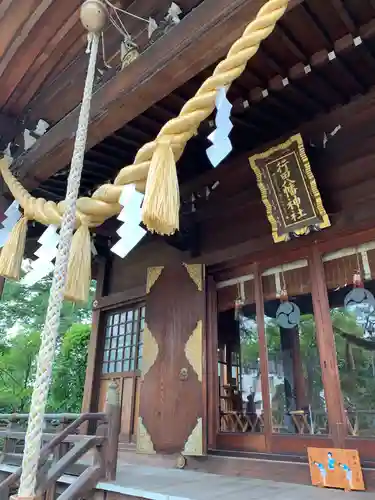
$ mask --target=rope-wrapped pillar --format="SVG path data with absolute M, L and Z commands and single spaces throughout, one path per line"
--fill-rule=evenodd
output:
M 84 25 L 89 31 L 88 37 L 89 41 L 88 49 L 90 55 L 82 102 L 68 181 L 65 208 L 61 224 L 60 239 L 46 316 L 37 363 L 36 375 L 32 397 L 22 464 L 22 472 L 18 494 L 19 499 L 31 499 L 35 498 L 36 479 L 43 433 L 45 409 L 50 385 L 52 368 L 60 319 L 61 308 L 63 302 L 69 256 L 76 216 L 76 204 L 79 192 L 86 143 L 90 109 L 100 35 L 107 19 L 105 6 L 96 0 L 88 0 L 83 5 L 81 11 L 81 19 Z

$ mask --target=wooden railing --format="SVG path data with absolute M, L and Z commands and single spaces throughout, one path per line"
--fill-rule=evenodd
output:
M 38 468 L 36 497 L 51 500 L 57 498 L 57 484 L 60 478 L 64 475 L 70 474 L 75 476 L 74 481 L 58 496 L 59 500 L 71 500 L 80 498 L 94 487 L 99 480 L 115 480 L 116 476 L 118 444 L 120 429 L 120 408 L 116 385 L 111 383 L 108 391 L 105 413 L 66 414 L 50 414 L 45 416 L 46 431 L 43 435 L 40 459 Z M 25 430 L 21 427 L 26 426 L 28 414 L 12 414 L 10 415 L 0 415 L 0 422 L 8 421 L 6 428 L 0 431 L 0 437 L 3 441 L 3 451 L 0 462 L 19 467 L 0 483 L 0 500 L 7 500 L 11 494 L 16 492 L 21 474 L 22 453 L 25 436 Z M 80 434 L 80 427 L 89 423 L 96 424 L 96 433 L 92 435 Z M 58 433 L 50 432 L 54 426 Z M 81 460 L 86 456 L 86 461 Z

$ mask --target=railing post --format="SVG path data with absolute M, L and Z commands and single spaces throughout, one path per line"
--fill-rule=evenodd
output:
M 116 479 L 116 475 L 118 452 L 118 446 L 121 424 L 121 413 L 119 391 L 118 386 L 115 381 L 111 381 L 108 388 L 106 399 L 106 406 L 105 411 L 107 415 L 108 422 L 107 433 L 107 438 L 105 448 L 105 472 L 106 480 L 110 480 L 112 481 Z
M 3 452 L 6 456 L 7 453 L 16 453 L 17 445 L 17 439 L 6 437 L 4 439 L 4 443 Z M 18 422 L 18 420 L 16 416 L 11 416 L 9 419 L 8 425 L 7 426 L 7 430 L 12 431 L 19 430 L 21 427 Z
M 52 464 L 57 463 L 69 450 L 70 444 L 63 441 L 57 445 L 53 452 L 53 459 Z M 54 482 L 47 490 L 44 496 L 44 500 L 54 500 L 57 496 L 57 482 Z M 60 421 L 58 426 L 56 427 L 55 431 L 57 435 L 61 433 L 69 424 L 69 422 L 66 418 L 62 417 Z
M 68 443 L 63 442 L 55 449 L 54 459 L 57 461 L 63 457 L 69 450 L 72 446 Z M 57 434 L 61 433 L 69 424 L 69 420 L 63 417 L 62 417 L 56 430 Z
M 5 486 L 5 487 L 0 488 L 0 500 L 9 500 L 10 496 L 10 488 L 9 486 Z M 0 484 L 8 477 L 7 473 L 2 473 L 4 472 L 0 473 Z

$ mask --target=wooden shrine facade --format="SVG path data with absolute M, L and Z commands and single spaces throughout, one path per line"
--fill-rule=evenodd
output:
M 244 452 L 296 457 L 306 461 L 308 446 L 358 449 L 364 466 L 374 463 L 375 415 L 372 316 L 368 316 L 366 325 L 344 305 L 345 297 L 353 287 L 353 275 L 359 270 L 366 289 L 375 293 L 375 220 L 371 206 L 374 194 L 374 93 L 370 94 L 304 125 L 300 129 L 309 161 L 332 226 L 282 243 L 274 243 L 264 207 L 248 157 L 282 141 L 282 139 L 237 156 L 185 185 L 183 192 L 196 193 L 197 202 L 191 212 L 196 230 L 190 250 L 177 249 L 158 236 L 146 239 L 124 259 L 110 258 L 101 262 L 98 293 L 94 306 L 94 326 L 91 340 L 83 410 L 100 411 L 108 382 L 115 378 L 122 391 L 122 441 L 138 441 L 139 451 L 147 453 L 198 455 L 214 452 Z M 298 305 L 302 315 L 299 324 L 288 330 L 278 327 L 276 317 L 281 288 L 286 288 L 290 300 Z M 339 130 L 325 142 L 316 140 L 339 125 Z
M 375 294 L 375 217 L 372 208 L 375 190 L 375 43 L 375 5 L 369 0 L 291 0 L 286 14 L 237 81 L 230 88 L 233 154 L 215 170 L 207 160 L 208 135 L 215 129 L 212 116 L 203 122 L 177 164 L 181 191 L 181 233 L 167 239 L 148 234 L 123 261 L 108 250 L 116 241 L 117 219 L 109 220 L 96 230 L 94 241 L 98 254 L 93 265 L 97 284 L 83 405 L 83 412 L 101 411 L 110 381 L 116 380 L 121 396 L 121 442 L 137 442 L 138 451 L 148 454 L 202 455 L 245 452 L 254 457 L 278 458 L 293 464 L 288 468 L 275 462 L 268 463 L 269 477 L 294 480 L 297 471 L 306 483 L 310 477 L 300 467 L 307 459 L 307 446 L 357 448 L 364 465 L 373 469 L 375 429 L 375 327 L 372 316 L 358 317 L 344 302 L 351 289 L 354 274 L 360 274 L 366 289 Z M 205 80 L 217 62 L 265 0 L 182 0 L 183 20 L 147 49 L 144 38 L 141 56 L 124 71 L 114 67 L 98 83 L 93 99 L 87 152 L 85 156 L 80 195 L 89 196 L 98 185 L 113 180 L 120 168 L 132 162 L 138 149 L 155 138 L 161 127 L 179 111 Z M 12 169 L 31 194 L 59 201 L 64 197 L 81 89 L 69 83 L 84 71 L 81 31 L 77 31 L 76 40 L 60 63 L 52 39 L 52 28 L 40 30 L 43 21 L 32 18 L 34 33 L 40 33 L 26 55 L 29 76 L 10 70 L 2 104 L 3 113 L 22 116 L 25 108 L 32 123 L 44 118 L 51 127 L 27 153 L 15 157 Z M 248 160 L 299 133 L 329 221 L 317 231 L 275 244 L 255 175 Z M 282 288 L 301 313 L 300 320 L 290 328 L 280 328 L 276 319 Z M 137 14 L 163 16 L 170 2 L 132 2 Z M 38 225 L 29 231 L 28 251 L 30 255 L 41 230 Z M 108 35 L 111 56 L 118 60 L 117 34 Z M 15 129 L 9 137 L 0 130 L 4 146 L 12 142 L 20 131 Z M 48 60 L 37 57 L 48 40 Z M 251 460 L 250 474 L 264 467 Z M 366 484 L 375 488 L 375 479 L 365 474 Z M 74 20 L 60 32 L 76 30 Z M 60 47 L 66 51 L 67 37 L 62 35 Z M 54 17 L 56 5 L 43 15 Z M 18 19 L 19 30 L 25 20 Z

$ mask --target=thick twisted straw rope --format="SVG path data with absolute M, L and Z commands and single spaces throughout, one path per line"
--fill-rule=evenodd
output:
M 99 226 L 108 218 L 118 214 L 121 208 L 118 202 L 122 187 L 127 184 L 135 183 L 139 191 L 144 190 L 151 159 L 158 142 L 162 139 L 170 142 L 176 162 L 180 157 L 187 142 L 196 132 L 201 122 L 209 116 L 214 109 L 217 89 L 221 87 L 229 87 L 232 82 L 239 77 L 244 70 L 248 61 L 253 57 L 259 48 L 261 42 L 269 36 L 278 20 L 282 17 L 287 7 L 289 0 L 269 0 L 260 10 L 256 18 L 248 25 L 240 39 L 235 42 L 229 51 L 226 59 L 218 64 L 212 76 L 205 81 L 195 95 L 183 107 L 178 117 L 172 119 L 163 126 L 155 141 L 145 144 L 138 152 L 132 165 L 123 167 L 112 184 L 105 184 L 98 188 L 91 197 L 82 197 L 77 202 L 77 225 L 85 224 L 91 227 Z M 31 196 L 12 175 L 6 162 L 1 162 L 0 168 L 5 181 L 13 195 L 23 208 L 28 218 L 36 220 L 44 224 L 51 224 L 60 225 L 66 202 L 55 203 L 41 198 L 37 199 Z

